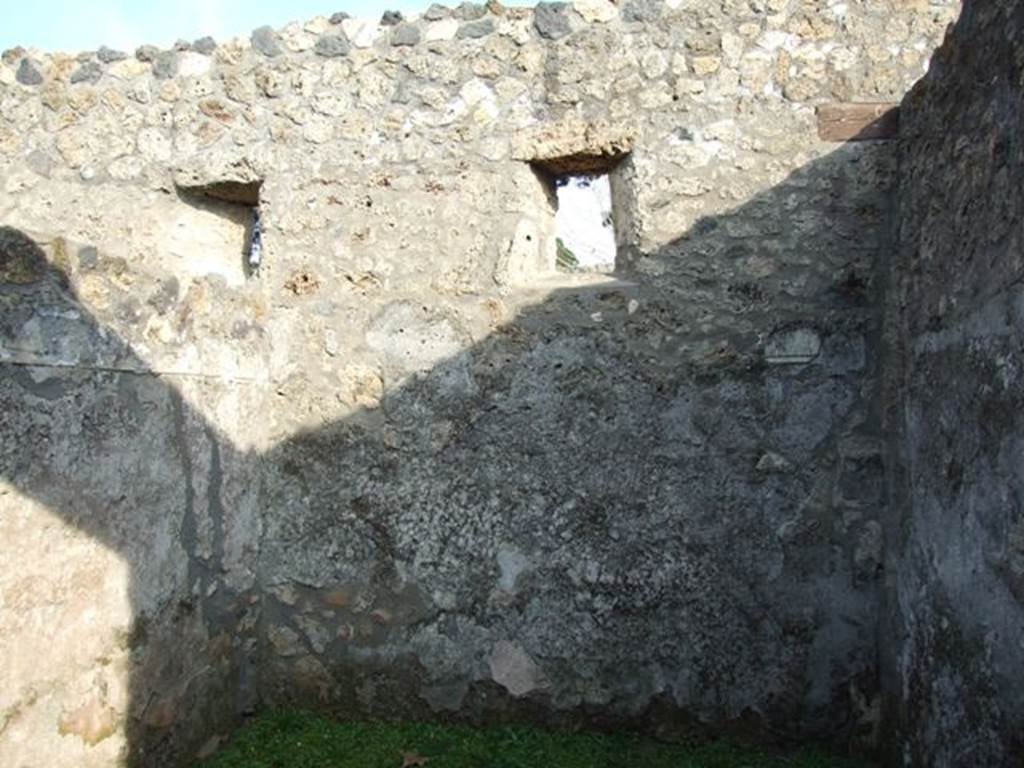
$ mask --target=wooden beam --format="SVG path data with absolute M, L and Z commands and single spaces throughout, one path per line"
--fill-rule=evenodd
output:
M 818 132 L 819 138 L 825 141 L 837 142 L 892 139 L 897 138 L 899 131 L 899 103 L 836 103 L 821 105 L 817 108 Z

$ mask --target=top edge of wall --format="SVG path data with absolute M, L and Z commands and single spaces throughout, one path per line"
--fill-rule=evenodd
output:
M 68 58 L 98 67 L 97 72 L 85 74 L 96 76 L 104 66 L 132 58 L 160 67 L 160 54 L 189 52 L 212 57 L 222 48 L 251 48 L 269 58 L 312 52 L 325 57 L 345 56 L 352 48 L 399 47 L 449 40 L 470 41 L 501 31 L 497 26 L 502 21 L 512 22 L 538 39 L 556 41 L 588 27 L 615 24 L 644 26 L 662 22 L 674 12 L 726 12 L 720 5 L 710 9 L 706 0 L 574 0 L 570 2 L 541 2 L 533 6 L 506 6 L 496 0 L 483 3 L 466 2 L 451 6 L 434 3 L 422 10 L 405 15 L 396 11 L 385 11 L 380 18 L 352 16 L 343 12 L 290 22 L 278 28 L 256 25 L 249 35 L 236 35 L 220 40 L 207 36 L 192 41 L 180 40 L 167 48 L 143 43 L 133 51 L 118 50 L 102 45 L 96 50 L 54 50 L 33 46 L 16 45 L 2 52 L 2 61 L 12 66 L 25 59 L 39 63 Z M 921 5 L 923 10 L 960 4 L 960 0 L 910 0 Z M 775 6 L 789 6 L 792 0 L 764 0 L 765 13 L 771 15 Z M 907 0 L 888 0 L 883 6 L 905 10 Z M 838 3 L 831 7 L 840 22 L 847 5 Z

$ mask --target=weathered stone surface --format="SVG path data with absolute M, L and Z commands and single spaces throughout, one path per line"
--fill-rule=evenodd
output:
M 137 48 L 135 54 L 136 59 L 142 62 L 153 62 L 157 57 L 160 52 L 156 46 L 150 45 L 144 45 Z
M 400 24 L 394 28 L 390 36 L 390 41 L 393 46 L 413 46 L 419 43 L 421 39 L 421 33 L 418 27 L 412 24 Z
M 380 22 L 381 26 L 395 26 L 403 22 L 404 18 L 403 14 L 400 11 L 386 10 L 382 15 Z
M 629 125 L 592 122 L 576 119 L 569 119 L 558 123 L 552 123 L 522 134 L 515 139 L 512 152 L 514 158 L 548 166 L 553 173 L 560 174 L 575 168 L 580 171 L 586 170 L 583 166 L 589 164 L 596 170 L 605 170 L 632 151 L 636 129 Z
M 34 172 L 42 176 L 49 177 L 54 167 L 55 161 L 50 153 L 39 150 L 33 150 L 26 155 L 25 161 L 27 166 Z
M 134 57 L 110 64 L 106 71 L 108 75 L 115 78 L 128 81 L 140 78 L 150 71 L 150 66 L 145 62 L 140 61 Z M 143 80 L 139 80 L 127 87 L 126 97 L 138 101 L 138 95 L 149 90 L 149 83 Z
M 206 55 L 192 51 L 178 54 L 177 75 L 181 77 L 201 77 L 207 74 L 210 70 L 212 66 L 212 61 L 210 57 Z
M 96 53 L 97 59 L 104 64 L 108 64 L 124 60 L 128 58 L 128 54 L 122 51 L 111 49 L 106 46 L 101 46 Z
M 891 452 L 904 459 L 887 478 L 894 493 L 886 532 L 887 572 L 895 582 L 883 627 L 883 677 L 893 757 L 910 766 L 1013 765 L 1024 751 L 1024 530 L 1019 499 L 1024 498 L 1024 382 L 1020 365 L 1024 324 L 1019 233 L 1024 216 L 1024 164 L 1018 142 L 1024 92 L 1017 64 L 1024 55 L 1024 18 L 1015 4 L 967 2 L 925 76 L 901 103 L 900 251 L 889 273 L 893 285 L 888 314 Z M 856 553 L 871 568 L 877 547 L 869 535 Z M 865 485 L 859 473 L 852 478 L 858 489 Z
M 580 3 L 540 9 L 470 4 L 381 30 L 375 20 L 316 19 L 202 50 L 175 51 L 176 75 L 152 52 L 106 65 L 100 84 L 67 82 L 91 58 L 32 52 L 46 80 L 33 90 L 15 84 L 23 51 L 0 63 L 0 206 L 9 238 L 0 237 L 0 573 L 0 765 L 110 768 L 142 753 L 158 768 L 182 766 L 255 706 L 316 705 L 345 716 L 603 722 L 693 723 L 696 736 L 724 731 L 870 746 L 880 725 L 879 617 L 918 600 L 926 621 L 887 645 L 909 664 L 886 673 L 897 689 L 933 654 L 944 710 L 920 699 L 907 731 L 919 765 L 946 755 L 926 730 L 962 702 L 939 614 L 1012 670 L 1012 657 L 929 590 L 935 582 L 959 598 L 959 583 L 934 577 L 915 553 L 954 546 L 918 531 L 946 508 L 930 496 L 915 503 L 914 529 L 895 533 L 889 495 L 905 444 L 884 447 L 899 402 L 931 446 L 914 454 L 920 489 L 1014 488 L 1006 469 L 1018 458 L 995 425 L 1013 422 L 1014 347 L 976 344 L 953 365 L 967 375 L 950 413 L 930 388 L 940 364 L 906 377 L 912 392 L 885 394 L 892 329 L 882 333 L 882 303 L 904 294 L 921 348 L 940 348 L 948 319 L 998 293 L 1003 279 L 971 278 L 992 255 L 951 223 L 993 208 L 984 237 L 1013 244 L 1013 216 L 991 200 L 1013 200 L 1008 144 L 924 144 L 922 156 L 992 165 L 970 176 L 975 199 L 908 200 L 915 229 L 945 233 L 913 253 L 915 280 L 966 287 L 943 305 L 931 289 L 884 278 L 897 231 L 897 142 L 828 145 L 817 138 L 816 104 L 897 100 L 919 75 L 957 5 L 880 2 L 815 9 L 806 3 Z M 617 260 L 613 275 L 557 270 L 556 175 L 609 173 Z M 1014 520 L 966 513 L 963 519 L 994 527 L 980 571 L 991 594 L 1020 587 Z M 953 277 L 932 271 L 952 248 L 979 255 Z M 1015 115 L 978 108 L 976 130 L 1020 124 Z M 965 674 L 1015 690 L 977 654 Z M 981 734 L 1001 729 L 996 714 L 966 714 Z M 260 212 L 260 259 L 252 263 L 255 208 Z M 881 606 L 889 583 L 902 583 L 897 603 Z M 412 29 L 424 37 L 417 46 L 392 46 Z M 990 616 L 1016 615 L 994 600 Z
M 494 32 L 495 28 L 493 20 L 489 18 L 465 23 L 459 26 L 456 37 L 460 39 L 475 39 L 484 37 Z
M 48 269 L 45 257 L 32 241 L 13 228 L 0 226 L 0 283 L 23 285 L 35 283 L 42 279 Z
M 588 23 L 606 23 L 616 18 L 619 12 L 615 3 L 610 0 L 574 0 L 573 5 L 574 10 Z
M 20 63 L 16 75 L 17 82 L 27 86 L 33 86 L 41 84 L 44 80 L 43 76 L 36 65 L 29 58 L 23 58 Z
M 348 55 L 351 50 L 351 46 L 347 39 L 341 35 L 326 35 L 319 38 L 315 44 L 314 49 L 317 55 L 330 58 Z
M 262 95 L 268 98 L 277 98 L 283 96 L 287 89 L 287 82 L 281 73 L 272 69 L 260 68 L 255 71 L 253 79 L 257 88 Z M 237 90 L 232 94 L 232 98 L 243 100 L 245 95 L 243 90 Z
M 99 700 L 94 700 L 73 711 L 63 714 L 59 721 L 59 734 L 67 736 L 78 736 L 87 746 L 95 746 L 115 733 L 118 725 L 116 712 L 110 706 L 104 706 Z
M 99 81 L 103 75 L 103 70 L 99 63 L 92 61 L 85 63 L 72 74 L 70 80 L 72 84 L 84 82 L 95 83 Z
M 765 357 L 767 362 L 771 364 L 798 364 L 810 362 L 817 357 L 821 350 L 821 340 L 819 336 L 813 329 L 800 328 L 776 333 L 769 340 L 765 349 Z
M 194 158 L 190 161 L 178 162 L 173 169 L 173 180 L 178 187 L 186 189 L 197 189 L 216 184 L 234 183 L 241 184 L 249 184 L 261 182 L 263 178 L 261 171 L 251 159 L 243 155 L 234 155 L 225 153 L 213 158 Z
M 424 32 L 424 40 L 427 42 L 443 40 L 451 40 L 455 38 L 460 26 L 459 21 L 451 17 L 441 20 L 429 23 Z
M 534 23 L 538 33 L 541 37 L 553 40 L 559 39 L 572 32 L 567 13 L 570 7 L 566 2 L 539 2 L 535 8 L 534 17 Z
M 423 15 L 424 20 L 431 21 L 435 21 L 447 18 L 452 15 L 452 10 L 445 6 L 435 3 L 429 6 Z
M 213 54 L 217 48 L 217 44 L 213 37 L 205 36 L 194 41 L 191 49 L 197 53 L 209 56 Z
M 899 118 L 898 105 L 890 103 L 881 104 L 833 104 L 820 106 L 817 111 L 819 137 L 826 141 L 875 140 L 897 138 L 899 130 Z
M 624 5 L 622 11 L 622 17 L 625 22 L 633 22 L 652 23 L 658 21 L 662 14 L 664 5 L 661 0 L 628 0 Z
M 312 49 L 317 41 L 317 36 L 326 30 L 314 25 L 315 31 L 311 31 L 297 21 L 285 26 L 279 33 L 279 40 L 285 50 L 294 53 L 300 53 Z
M 154 78 L 161 80 L 165 80 L 175 77 L 178 73 L 180 59 L 177 51 L 165 51 L 158 54 L 152 62 L 152 70 Z
M 466 21 L 472 21 L 483 18 L 487 12 L 486 7 L 482 4 L 465 1 L 461 3 L 452 11 L 452 15 L 461 20 Z
M 345 37 L 355 48 L 368 48 L 373 46 L 380 33 L 380 29 L 378 25 L 362 19 L 347 19 L 341 22 L 342 31 Z
M 98 250 L 92 246 L 83 246 L 78 251 L 78 261 L 81 268 L 86 270 L 95 268 L 98 264 Z
M 502 641 L 496 644 L 488 660 L 488 664 L 493 678 L 497 683 L 507 689 L 512 696 L 521 697 L 544 686 L 545 682 L 543 672 L 521 647 L 508 641 Z
M 272 28 L 267 26 L 263 26 L 256 29 L 252 32 L 251 41 L 253 48 L 265 56 L 271 58 L 281 55 L 283 52 L 280 43 L 280 38 Z

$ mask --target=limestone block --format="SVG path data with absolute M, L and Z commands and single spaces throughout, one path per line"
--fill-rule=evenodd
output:
M 424 30 L 424 41 L 429 42 L 450 40 L 454 39 L 459 28 L 459 20 L 452 18 L 447 18 L 429 23 Z
M 178 75 L 182 77 L 201 77 L 208 73 L 212 63 L 210 57 L 205 55 L 193 52 L 186 52 L 179 55 L 178 71 Z
M 508 641 L 499 641 L 495 645 L 489 658 L 488 663 L 493 679 L 507 690 L 513 697 L 522 697 L 536 690 L 545 688 L 547 684 L 543 671 L 519 644 Z
M 765 359 L 772 364 L 800 364 L 810 362 L 817 357 L 821 349 L 821 338 L 814 330 L 807 328 L 800 328 L 775 334 L 770 338 L 765 348 Z
M 606 23 L 615 19 L 619 13 L 617 5 L 611 0 L 574 0 L 573 7 L 587 23 Z
M 630 152 L 634 144 L 635 130 L 628 122 L 613 125 L 605 122 L 592 122 L 571 118 L 561 122 L 548 125 L 524 133 L 513 140 L 512 156 L 516 159 L 537 162 L 556 162 L 561 158 L 617 158 Z
M 355 48 L 368 48 L 372 46 L 380 34 L 380 28 L 375 24 L 363 19 L 354 19 L 350 18 L 341 22 L 341 27 L 346 37 Z

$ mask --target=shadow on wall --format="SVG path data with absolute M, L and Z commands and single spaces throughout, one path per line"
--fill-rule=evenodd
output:
M 895 462 L 889 541 L 887 607 L 881 645 L 888 720 L 899 723 L 904 737 L 892 752 L 892 761 L 914 766 L 1021 765 L 1024 758 L 1024 497 L 1024 393 L 1017 366 L 1024 348 L 1024 251 L 1020 244 L 1024 207 L 1020 181 L 1024 164 L 1020 130 L 1024 107 L 1024 2 L 992 3 L 966 1 L 957 24 L 933 58 L 931 70 L 905 98 L 901 161 L 901 264 L 890 302 L 892 334 L 901 346 L 886 374 L 894 383 L 892 430 L 899 460 Z
M 0 229 L 0 334 L 12 350 L 26 333 L 38 333 L 69 361 L 65 367 L 0 364 L 0 476 L 22 497 L 21 510 L 38 503 L 118 556 L 125 566 L 131 631 L 122 639 L 132 684 L 123 701 L 107 693 L 102 658 L 80 710 L 33 686 L 31 669 L 16 671 L 21 693 L 54 698 L 52 727 L 97 749 L 124 723 L 132 766 L 178 765 L 245 712 L 292 700 L 350 715 L 634 723 L 670 734 L 734 731 L 766 739 L 825 738 L 856 746 L 872 742 L 878 724 L 875 638 L 881 556 L 877 344 L 880 335 L 879 264 L 886 251 L 892 146 L 843 145 L 723 216 L 702 219 L 675 241 L 631 261 L 627 287 L 557 291 L 472 347 L 415 375 L 351 418 L 291 438 L 262 455 L 239 449 L 209 423 L 178 388 L 158 376 L 80 304 L 61 265 L 16 229 Z M 71 587 L 47 620 L 57 628 L 78 606 Z M 67 564 L 71 580 L 107 578 Z M 170 498 L 181 515 L 162 515 Z
M 17 494 L 5 504 L 3 568 L 22 577 L 6 582 L 0 605 L 6 627 L 13 626 L 12 613 L 31 611 L 33 632 L 5 658 L 5 716 L 0 723 L 0 739 L 12 736 L 40 698 L 56 697 L 52 706 L 43 708 L 42 734 L 62 736 L 74 743 L 69 764 L 115 764 L 118 754 L 105 754 L 118 731 L 125 727 L 131 765 L 165 765 L 181 761 L 175 728 L 182 719 L 199 728 L 232 721 L 246 703 L 243 656 L 255 647 L 254 596 L 243 591 L 213 590 L 229 581 L 222 570 L 225 521 L 233 518 L 222 506 L 251 507 L 256 489 L 236 494 L 218 481 L 224 472 L 249 461 L 187 405 L 179 390 L 152 374 L 127 343 L 96 323 L 69 283 L 64 241 L 54 239 L 50 258 L 32 238 L 10 227 L 0 227 L 0 327 L 6 355 L 0 374 L 3 407 L 0 473 Z M 123 259 L 105 263 L 95 249 L 86 249 L 80 269 L 124 271 Z M 35 502 L 103 546 L 93 548 L 63 527 L 37 523 L 47 513 Z M 18 361 L 23 341 L 57 364 L 37 366 Z M 46 753 L 41 738 L 35 754 Z M 120 311 L 138 311 L 128 303 Z M 169 506 L 181 514 L 165 515 Z

